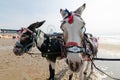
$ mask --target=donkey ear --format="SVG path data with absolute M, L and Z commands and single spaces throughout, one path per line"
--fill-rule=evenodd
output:
M 63 18 L 68 14 L 64 11 L 66 10 L 60 9 L 60 13 Z
M 45 20 L 44 21 L 38 22 L 36 22 L 36 24 L 35 28 L 38 28 L 44 24 Z
M 73 12 L 76 13 L 80 15 L 82 15 L 82 13 L 84 10 L 86 6 L 85 2 L 83 5 L 78 8 L 78 9 Z
M 30 30 L 34 30 L 35 28 L 39 28 L 45 21 L 46 20 L 39 22 L 37 22 L 32 24 L 28 27 Z

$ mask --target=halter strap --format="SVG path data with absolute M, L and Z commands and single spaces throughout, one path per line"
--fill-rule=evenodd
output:
M 24 48 L 24 52 L 25 52 L 29 51 L 28 47 L 31 46 L 33 46 L 35 43 L 37 39 L 40 34 L 41 30 L 36 30 L 38 31 L 34 32 L 27 28 L 22 28 L 25 30 L 29 32 L 33 35 L 33 39 L 32 37 L 33 42 L 30 43 L 25 46 L 21 45 L 23 44 L 18 44 Z M 34 34 L 35 33 L 37 34 Z
M 33 33 L 33 31 L 27 28 L 24 28 L 23 26 L 23 28 L 19 30 L 19 34 L 20 32 L 22 34 L 24 31 L 25 30 L 31 33 L 32 35 Z
M 31 33 L 32 35 L 33 33 L 33 31 L 27 28 L 22 28 L 25 30 Z

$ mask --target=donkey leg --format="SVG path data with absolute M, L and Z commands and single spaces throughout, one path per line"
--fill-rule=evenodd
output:
M 55 62 L 51 62 L 50 60 L 49 67 L 49 73 L 50 75 L 49 80 L 54 80 L 55 72 Z
M 87 63 L 85 67 L 84 74 L 85 75 L 87 75 L 87 71 L 90 63 L 88 60 Z
M 87 76 L 83 74 L 84 72 L 84 63 L 81 67 L 81 69 L 79 73 L 79 80 L 84 80 L 84 76 Z
M 93 65 L 91 61 L 91 73 L 93 73 Z

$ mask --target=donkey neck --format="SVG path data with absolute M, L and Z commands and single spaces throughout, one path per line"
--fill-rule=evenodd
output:
M 41 30 L 37 30 L 36 35 L 36 43 L 37 47 L 41 47 L 41 46 L 43 43 L 45 39 L 44 35 L 45 37 L 45 35 Z

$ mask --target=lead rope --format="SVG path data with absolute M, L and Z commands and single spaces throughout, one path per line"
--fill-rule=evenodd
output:
M 88 53 L 86 45 L 87 41 L 86 43 L 86 36 L 85 35 L 86 31 L 86 27 L 84 25 L 83 30 L 84 28 L 83 35 L 83 42 L 82 40 L 84 49 L 84 54 L 90 56 Z
M 97 67 L 91 58 L 90 59 L 94 67 L 99 71 L 106 75 L 110 78 L 114 80 L 120 80 L 120 79 L 113 77 L 100 69 L 100 68 Z

